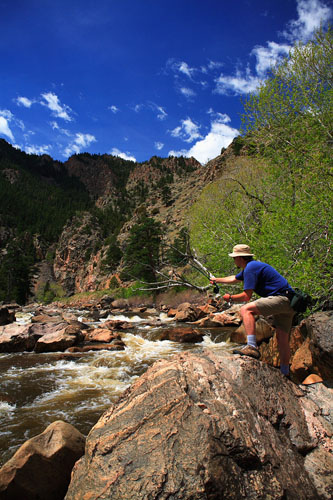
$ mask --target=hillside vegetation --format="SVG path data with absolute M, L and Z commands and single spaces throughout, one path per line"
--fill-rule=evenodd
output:
M 333 53 L 332 28 L 320 30 L 309 43 L 296 45 L 288 57 L 272 69 L 268 79 L 245 101 L 242 132 L 222 154 L 203 167 L 194 158 L 154 157 L 143 163 L 135 163 L 108 155 L 75 154 L 63 164 L 47 156 L 27 155 L 0 139 L 0 301 L 17 301 L 21 303 L 31 299 L 32 286 L 38 299 L 52 300 L 60 289 L 62 295 L 100 290 L 121 279 L 126 283 L 135 281 L 160 282 L 164 279 L 166 287 L 173 272 L 196 285 L 208 285 L 208 281 L 187 266 L 185 254 L 193 247 L 209 270 L 217 276 L 234 273 L 233 262 L 227 255 L 236 243 L 248 243 L 253 249 L 257 258 L 270 263 L 288 278 L 292 286 L 304 289 L 316 299 L 318 308 L 326 304 L 332 293 L 332 239 Z
M 239 156 L 228 173 L 204 189 L 200 198 L 192 207 L 189 218 L 192 244 L 202 256 L 206 256 L 206 264 L 216 276 L 234 273 L 232 260 L 227 255 L 235 243 L 247 243 L 252 247 L 258 259 L 268 262 L 285 275 L 293 286 L 305 289 L 322 305 L 332 295 L 332 215 L 333 195 L 332 190 L 333 102 L 333 49 L 332 28 L 325 32 L 320 30 L 309 43 L 296 45 L 288 57 L 271 70 L 270 77 L 261 86 L 256 94 L 251 95 L 244 104 L 243 133 L 237 140 Z

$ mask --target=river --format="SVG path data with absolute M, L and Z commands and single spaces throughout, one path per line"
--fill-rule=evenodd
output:
M 164 315 L 160 315 L 161 325 L 157 327 L 146 326 L 141 316 L 109 316 L 108 320 L 124 320 L 132 322 L 135 328 L 129 333 L 122 333 L 122 339 L 126 345 L 125 351 L 92 351 L 75 358 L 67 358 L 61 353 L 47 353 L 43 354 L 29 353 L 0 354 L 1 389 L 0 394 L 0 466 L 9 459 L 20 445 L 28 439 L 40 433 L 52 422 L 60 419 L 72 424 L 86 436 L 103 412 L 152 364 L 159 359 L 166 359 L 181 351 L 203 347 L 219 350 L 230 350 L 232 345 L 225 341 L 231 329 L 223 328 L 205 329 L 203 342 L 199 344 L 182 344 L 174 342 L 156 340 L 159 336 L 161 328 L 177 326 Z M 18 317 L 17 322 L 28 322 L 30 317 Z M 79 317 L 83 313 L 76 311 Z

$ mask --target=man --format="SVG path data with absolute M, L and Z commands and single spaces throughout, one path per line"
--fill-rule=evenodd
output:
M 223 296 L 224 300 L 247 303 L 240 310 L 247 337 L 247 345 L 240 349 L 236 349 L 232 353 L 250 356 L 259 360 L 260 354 L 256 344 L 255 326 L 255 315 L 273 316 L 276 330 L 280 360 L 280 370 L 284 375 L 289 376 L 289 363 L 290 357 L 289 336 L 295 311 L 290 307 L 290 299 L 294 292 L 286 279 L 282 276 L 270 265 L 253 259 L 254 255 L 247 245 L 239 244 L 234 247 L 232 253 L 228 255 L 233 258 L 237 267 L 242 269 L 237 275 L 220 278 L 211 277 L 211 283 L 233 284 L 244 281 L 243 292 L 232 295 L 228 293 Z M 261 297 L 251 303 L 253 291 Z

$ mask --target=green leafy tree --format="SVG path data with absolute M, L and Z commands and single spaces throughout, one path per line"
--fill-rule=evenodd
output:
M 160 248 L 162 236 L 161 224 L 145 214 L 143 214 L 138 222 L 131 229 L 127 245 L 124 256 L 124 261 L 126 265 L 126 276 L 133 278 L 139 278 L 149 282 L 157 281 L 156 270 L 159 266 L 160 252 Z
M 243 140 L 251 149 L 251 158 L 238 157 L 233 170 L 221 180 L 205 189 L 200 200 L 191 210 L 191 240 L 201 253 L 206 255 L 215 272 L 225 271 L 229 268 L 227 252 L 236 242 L 247 242 L 255 249 L 257 257 L 270 263 L 287 276 L 291 284 L 306 289 L 322 303 L 332 290 L 332 187 L 333 73 L 333 50 L 332 31 L 330 27 L 326 32 L 320 29 L 308 44 L 297 44 L 281 64 L 271 70 L 270 76 L 261 86 L 256 94 L 251 95 L 245 103 Z M 256 159 L 252 154 L 256 150 Z

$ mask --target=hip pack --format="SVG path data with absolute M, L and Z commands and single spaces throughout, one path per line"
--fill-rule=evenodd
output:
M 312 301 L 311 297 L 305 292 L 295 287 L 293 296 L 291 299 L 290 304 L 293 309 L 297 312 L 305 312 L 307 308 L 311 305 Z

